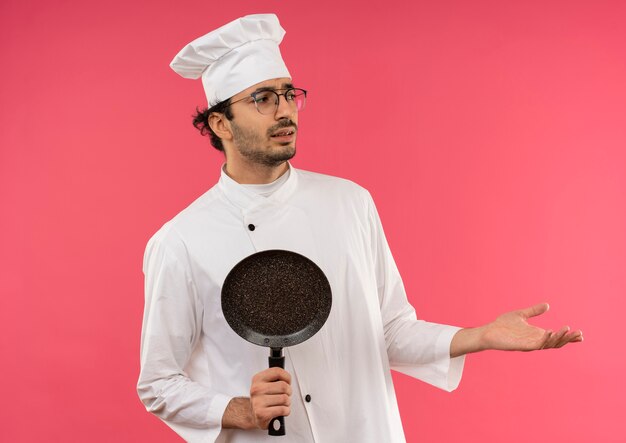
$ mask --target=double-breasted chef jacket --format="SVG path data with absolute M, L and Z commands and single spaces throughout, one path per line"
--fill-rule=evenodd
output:
M 144 261 L 146 299 L 141 344 L 141 370 L 137 391 L 146 407 L 189 442 L 271 442 L 372 443 L 405 441 L 390 371 L 391 368 L 449 391 L 459 386 L 465 357 L 449 358 L 450 341 L 459 328 L 417 320 L 413 307 L 407 301 L 404 287 L 388 246 L 374 203 L 368 191 L 348 180 L 296 169 L 290 166 L 287 180 L 267 198 L 235 182 L 222 171 L 219 182 L 165 225 L 148 241 Z M 221 430 L 221 418 L 232 397 L 248 397 L 253 375 L 267 368 L 268 349 L 251 344 L 237 335 L 225 321 L 221 308 L 221 286 L 232 267 L 248 255 L 268 249 L 283 249 L 297 252 L 313 260 L 328 277 L 333 294 L 332 309 L 326 324 L 310 340 L 285 349 L 286 369 L 292 376 L 292 411 L 285 421 L 287 437 L 269 437 L 267 431 Z

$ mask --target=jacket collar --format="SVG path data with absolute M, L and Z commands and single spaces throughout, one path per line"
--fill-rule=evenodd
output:
M 298 170 L 292 167 L 288 161 L 289 172 L 289 176 L 287 180 L 278 190 L 268 197 L 261 196 L 239 184 L 225 173 L 225 165 L 222 166 L 220 179 L 218 183 L 219 188 L 227 199 L 229 201 L 243 211 L 249 211 L 261 206 L 268 205 L 285 203 L 291 196 L 296 188 L 298 180 Z

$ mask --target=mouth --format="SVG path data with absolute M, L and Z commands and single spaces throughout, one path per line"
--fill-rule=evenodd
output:
M 296 132 L 295 128 L 284 128 L 274 132 L 271 136 L 271 138 L 278 139 L 288 139 L 292 138 L 295 134 Z
M 289 127 L 283 128 L 278 130 L 271 135 L 270 138 L 275 141 L 282 144 L 287 144 L 291 143 L 295 141 L 296 127 Z

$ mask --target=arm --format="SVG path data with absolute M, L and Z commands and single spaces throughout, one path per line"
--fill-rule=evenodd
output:
M 141 356 L 141 371 L 137 387 L 139 396 L 149 412 L 153 413 L 163 420 L 186 440 L 196 441 L 200 438 L 207 441 L 215 441 L 223 428 L 255 429 L 266 428 L 273 417 L 289 415 L 291 389 L 289 373 L 280 368 L 270 368 L 255 375 L 252 380 L 250 398 L 236 398 L 207 387 L 195 381 L 188 376 L 185 369 L 200 338 L 204 305 L 198 296 L 183 243 L 172 231 L 168 237 L 161 231 L 148 243 L 144 263 L 146 301 L 142 331 Z
M 506 313 L 498 317 L 495 321 L 479 327 L 462 329 L 456 333 L 452 340 L 450 348 L 450 356 L 455 357 L 479 351 L 489 350 L 527 351 L 562 347 L 569 343 L 582 342 L 583 338 L 580 330 L 571 331 L 569 327 L 565 326 L 555 333 L 555 332 L 530 325 L 527 320 L 532 317 L 538 316 L 546 312 L 550 308 L 546 302 L 528 308 Z
M 174 233 L 166 229 L 156 234 L 148 243 L 144 259 L 145 289 L 145 305 L 141 341 L 141 370 L 137 386 L 138 393 L 147 410 L 163 420 L 186 440 L 198 440 L 200 434 L 209 441 L 215 440 L 220 432 L 222 415 L 231 397 L 206 386 L 190 378 L 186 369 L 194 350 L 199 343 L 202 327 L 203 304 L 198 296 L 183 241 Z
M 372 199 L 368 196 L 367 202 L 368 212 L 368 222 L 374 274 L 377 286 L 387 354 L 391 369 L 398 371 L 442 389 L 449 391 L 455 390 L 460 381 L 464 364 L 464 357 L 450 359 L 450 344 L 454 335 L 462 328 L 418 320 L 413 306 L 408 302 L 404 286 L 385 237 L 381 222 Z

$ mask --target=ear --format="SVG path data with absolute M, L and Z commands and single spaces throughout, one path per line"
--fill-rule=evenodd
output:
M 209 115 L 208 119 L 208 123 L 210 127 L 217 136 L 223 140 L 232 140 L 232 134 L 229 122 L 228 121 L 223 114 L 214 112 Z

